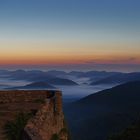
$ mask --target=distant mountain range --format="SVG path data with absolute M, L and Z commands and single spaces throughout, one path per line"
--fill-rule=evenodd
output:
M 140 82 L 140 72 L 136 72 L 134 73 L 119 73 L 105 78 L 95 81 L 91 82 L 91 85 L 108 84 L 119 84 L 128 82 L 132 81 L 136 81 L 139 80 Z
M 113 88 L 102 91 L 88 96 L 76 102 L 67 105 L 66 104 L 64 109 L 66 118 L 68 122 L 69 127 L 71 131 L 72 136 L 72 140 L 108 140 L 108 137 L 113 134 L 116 133 L 120 132 L 128 126 L 135 120 L 139 117 L 140 117 L 140 81 L 135 81 L 137 82 L 131 82 L 121 85 L 117 86 Z
M 23 70 L 9 71 L 5 70 L 1 70 L 0 73 L 0 77 L 3 77 L 8 78 L 12 80 L 24 80 L 30 82 L 35 82 L 44 81 L 48 83 L 48 84 L 57 85 L 69 85 L 67 86 L 74 85 L 78 85 L 77 83 L 69 79 L 65 78 L 61 78 L 59 77 L 64 77 L 64 76 L 66 73 L 62 71 L 50 71 L 46 72 L 37 70 L 27 71 Z
M 44 75 L 54 77 L 61 77 L 62 79 L 62 76 L 74 76 L 78 78 L 84 77 L 88 77 L 91 78 L 96 76 L 107 77 L 105 76 L 110 76 L 116 74 L 118 74 L 118 72 L 114 72 L 98 71 L 90 71 L 86 72 L 78 71 L 73 71 L 69 72 L 61 71 L 53 70 L 49 71 L 33 70 L 26 71 L 24 70 L 18 70 L 12 71 L 4 70 L 0 70 L 0 75 L 4 74 L 10 77 L 20 78 L 22 79 L 24 75 L 26 79 L 28 75 L 29 80 L 31 78 L 30 75 L 31 77 L 34 73 L 34 76 L 38 75 L 42 76 L 46 76 Z
M 24 85 L 26 86 L 22 86 L 7 88 L 8 89 L 56 89 L 56 87 L 52 85 L 61 85 L 72 86 L 79 85 L 75 82 L 72 81 L 72 80 L 57 78 L 53 78 L 55 79 L 51 79 L 44 81 L 34 82 L 30 84 Z
M 117 74 L 119 74 L 119 72 L 113 72 L 99 71 L 89 71 L 85 72 L 75 71 L 71 71 L 73 72 L 69 72 L 68 75 L 75 76 L 78 78 L 87 77 L 91 79 L 91 80 L 95 80 L 96 77 L 98 79 L 103 78 Z
M 73 71 L 69 72 L 53 70 L 49 71 L 31 70 L 27 71 L 23 70 L 10 71 L 4 70 L 0 70 L 0 77 L 4 78 L 8 78 L 14 80 L 25 80 L 31 82 L 45 81 L 53 85 L 79 85 L 76 82 L 80 81 L 81 78 L 87 78 L 87 81 L 82 82 L 85 83 L 89 83 L 87 84 L 92 85 L 111 84 L 115 84 L 113 85 L 124 83 L 131 81 L 133 81 L 140 80 L 140 72 L 127 73 L 115 72 L 97 71 L 90 71 L 86 72 L 78 71 Z

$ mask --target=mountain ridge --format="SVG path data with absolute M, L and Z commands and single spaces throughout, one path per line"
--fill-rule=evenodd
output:
M 70 104 L 65 106 L 65 115 L 67 119 L 72 135 L 73 140 L 75 140 L 79 138 L 81 140 L 94 140 L 92 139 L 101 140 L 108 140 L 108 138 L 111 134 L 120 132 L 121 131 L 128 126 L 137 118 L 138 114 L 140 114 L 140 81 L 134 81 L 136 82 L 131 82 L 119 85 L 110 89 L 104 90 L 90 95 Z

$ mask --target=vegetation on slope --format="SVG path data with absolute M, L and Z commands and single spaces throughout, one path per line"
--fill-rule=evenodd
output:
M 109 139 L 110 140 L 140 140 L 140 121 L 138 121 L 138 122 L 132 125 L 126 129 L 126 130 L 119 134 L 111 136 Z
M 15 119 L 16 120 L 10 121 L 9 121 L 5 124 L 4 131 L 7 138 L 7 140 L 21 140 L 22 138 L 23 130 L 25 126 L 27 123 L 27 121 L 34 115 L 31 113 L 25 113 L 21 112 L 19 113 L 18 113 Z
M 98 92 L 99 93 L 92 94 L 78 101 L 64 106 L 65 116 L 68 122 L 69 128 L 71 132 L 72 138 L 74 140 L 80 139 L 81 140 L 107 140 L 110 135 L 115 133 L 119 133 L 120 132 L 129 126 L 136 120 L 139 115 L 140 111 L 140 81 L 135 81 L 137 82 L 131 82 L 109 89 Z M 123 139 L 126 140 L 128 139 Z

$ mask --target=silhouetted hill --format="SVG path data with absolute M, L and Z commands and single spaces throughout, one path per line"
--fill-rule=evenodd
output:
M 56 85 L 78 85 L 77 83 L 71 80 L 65 78 L 61 78 L 57 77 L 58 75 L 62 77 L 65 77 L 61 75 L 65 75 L 66 73 L 62 71 L 51 71 L 45 72 L 36 70 L 28 71 L 20 70 L 16 70 L 18 71 L 13 71 L 9 72 L 9 78 L 15 80 L 24 80 L 32 82 L 45 81 L 49 84 Z
M 78 85 L 77 83 L 73 81 L 68 79 L 58 78 L 52 78 L 54 79 L 50 79 L 46 80 L 47 82 L 53 85 L 67 85 L 71 86 Z
M 43 81 L 39 82 L 35 82 L 24 86 L 14 87 L 9 89 L 55 89 L 55 87 L 51 85 L 46 82 L 41 82 Z
M 34 87 L 39 88 L 48 88 L 52 89 L 55 88 L 55 87 L 51 85 L 46 82 L 36 82 L 29 84 L 23 87 L 27 87 L 25 88 L 29 87 L 30 88 L 36 88 Z
M 140 73 L 136 72 L 138 73 L 121 73 L 111 76 L 108 77 L 97 81 L 91 83 L 91 85 L 104 84 L 115 84 L 126 83 L 127 82 L 140 80 Z
M 118 86 L 111 89 L 108 89 L 88 96 L 74 103 L 65 106 L 65 115 L 67 119 L 72 135 L 73 139 L 71 140 L 78 140 L 76 139 L 85 140 L 107 140 L 107 137 L 114 133 L 120 132 L 121 131 L 125 128 L 129 126 L 138 116 L 140 112 L 140 83 L 139 81 L 137 82 L 132 82 L 121 85 Z

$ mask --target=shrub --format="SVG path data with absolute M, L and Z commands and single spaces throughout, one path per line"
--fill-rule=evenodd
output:
M 9 121 L 5 124 L 4 129 L 4 133 L 5 133 L 8 140 L 20 140 L 22 139 L 22 135 L 23 131 L 24 128 L 27 123 L 27 122 L 33 115 L 30 113 L 25 113 L 22 112 L 18 113 L 15 120 L 13 121 Z
M 59 136 L 57 134 L 53 134 L 51 138 L 51 140 L 59 140 Z

